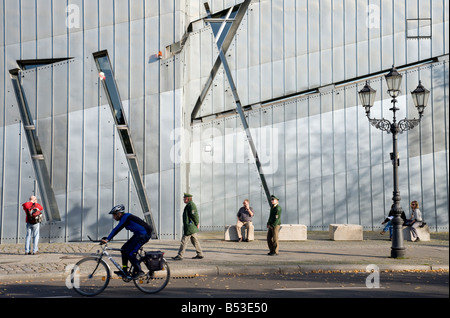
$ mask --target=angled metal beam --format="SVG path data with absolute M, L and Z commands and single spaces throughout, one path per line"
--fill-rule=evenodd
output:
M 250 147 L 253 155 L 264 191 L 266 195 L 267 201 L 270 207 L 271 203 L 270 196 L 271 196 L 265 177 L 256 147 L 251 134 L 240 100 L 235 83 L 230 70 L 224 51 L 224 46 L 220 47 L 218 44 L 219 54 L 219 59 L 223 66 L 236 104 L 237 110 L 244 128 L 247 138 Z M 236 17 L 236 21 L 234 22 L 227 35 L 226 40 L 231 41 L 232 37 L 233 38 L 242 19 L 247 10 L 251 0 L 246 0 L 241 6 Z M 208 3 L 205 3 L 205 9 L 209 18 L 211 18 L 211 14 Z
M 107 50 L 105 50 L 93 53 L 93 54 L 99 73 L 103 75 L 101 79 L 102 85 L 106 93 L 107 97 L 121 142 L 128 162 L 130 172 L 133 178 L 137 193 L 143 212 L 145 220 L 153 229 L 152 237 L 158 239 L 157 230 L 151 211 L 150 205 L 145 187 L 143 181 L 138 162 L 132 141 L 131 136 L 125 115 L 117 86 Z
M 16 62 L 20 69 L 23 70 L 27 70 L 33 68 L 39 67 L 45 65 L 56 63 L 67 60 L 74 59 L 71 57 L 66 57 L 62 58 L 58 58 L 40 59 L 33 59 L 17 60 Z
M 51 185 L 50 178 L 45 159 L 35 128 L 34 124 L 20 80 L 20 69 L 14 69 L 10 70 L 10 74 L 19 108 L 19 110 L 30 152 L 37 181 L 44 209 L 44 213 L 47 221 L 61 221 L 60 215 L 53 189 Z
M 219 47 L 219 51 L 223 51 L 223 54 L 225 54 L 229 48 L 242 20 L 246 13 L 251 2 L 251 0 L 247 0 L 239 5 L 239 9 L 221 47 Z M 222 57 L 218 56 L 210 73 L 210 75 L 201 93 L 198 98 L 191 114 L 191 123 L 195 120 L 205 98 L 207 94 L 222 63 Z M 211 14 L 208 3 L 205 3 L 205 8 L 208 12 L 208 19 L 204 20 L 206 21 L 211 18 Z

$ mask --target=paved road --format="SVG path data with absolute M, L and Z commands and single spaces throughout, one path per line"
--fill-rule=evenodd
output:
M 376 277 L 372 274 L 357 272 L 335 273 L 299 273 L 254 275 L 201 276 L 193 278 L 172 279 L 167 287 L 161 293 L 154 295 L 147 295 L 137 290 L 132 283 L 125 283 L 118 279 L 113 279 L 107 289 L 95 298 L 179 298 L 183 299 L 202 298 L 215 298 L 238 299 L 250 302 L 255 298 L 261 300 L 279 298 L 423 298 L 449 298 L 449 273 L 444 271 L 430 272 L 415 272 L 381 272 Z M 0 298 L 35 297 L 51 298 L 80 297 L 76 292 L 67 288 L 64 281 L 60 279 L 33 279 L 4 283 L 0 283 Z
M 203 260 L 193 260 L 194 251 L 190 245 L 182 262 L 171 261 L 171 257 L 176 255 L 180 244 L 179 240 L 169 240 L 151 241 L 145 246 L 146 250 L 165 250 L 174 279 L 166 290 L 155 296 L 144 295 L 131 284 L 127 284 L 115 279 L 101 297 L 109 297 L 111 301 L 105 303 L 105 298 L 94 297 L 95 304 L 101 305 L 102 314 L 108 309 L 114 313 L 125 305 L 115 297 L 127 297 L 126 305 L 153 314 L 180 313 L 181 306 L 206 304 L 222 308 L 222 312 L 216 309 L 216 313 L 222 313 L 228 303 L 242 302 L 246 304 L 263 301 L 269 305 L 269 313 L 292 313 L 292 309 L 302 310 L 302 305 L 320 309 L 321 315 L 336 315 L 336 307 L 326 305 L 322 298 L 339 298 L 339 308 L 350 308 L 354 305 L 353 298 L 359 298 L 358 303 L 364 298 L 383 297 L 375 310 L 381 314 L 387 307 L 402 310 L 414 297 L 448 298 L 449 242 L 448 233 L 432 233 L 432 240 L 427 242 L 405 242 L 406 258 L 390 259 L 391 241 L 377 232 L 364 232 L 364 241 L 330 241 L 327 232 L 308 232 L 308 241 L 280 242 L 280 256 L 267 256 L 268 251 L 264 233 L 255 233 L 255 241 L 247 243 L 227 242 L 223 240 L 223 232 L 200 233 L 200 240 L 205 256 Z M 23 297 L 67 297 L 68 304 L 64 308 L 64 313 L 93 313 L 90 306 L 74 306 L 73 297 L 78 295 L 65 287 L 65 268 L 99 249 L 98 245 L 90 243 L 44 243 L 40 244 L 41 255 L 23 255 L 23 244 L 0 244 L 0 301 L 5 300 L 10 308 L 22 309 L 24 299 L 28 308 L 33 304 L 45 311 L 56 304 L 53 298 L 38 298 L 32 299 Z M 365 286 L 365 279 L 374 265 L 380 269 L 380 288 L 368 290 Z M 397 306 L 390 306 L 389 297 L 402 298 L 408 301 Z M 398 281 L 391 281 L 384 273 L 395 273 L 394 277 L 405 277 Z M 92 303 L 90 299 L 77 297 L 77 301 Z M 298 280 L 285 278 L 298 272 Z M 120 247 L 124 242 L 113 242 L 111 247 Z M 213 307 L 190 307 L 190 312 L 197 309 Z M 439 312 L 439 308 L 433 303 L 434 312 Z M 348 278 L 350 281 L 340 281 L 336 278 Z M 374 308 L 373 304 L 367 304 L 366 309 Z M 419 285 L 414 284 L 419 280 L 426 283 Z

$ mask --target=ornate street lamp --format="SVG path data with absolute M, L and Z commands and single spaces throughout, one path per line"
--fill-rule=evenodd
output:
M 362 104 L 366 111 L 368 117 L 370 113 L 370 109 L 373 105 L 375 101 L 376 94 L 376 90 L 372 89 L 370 86 L 368 81 L 366 81 L 366 83 L 364 87 L 359 93 L 360 99 Z
M 419 119 L 402 119 L 397 124 L 396 115 L 396 111 L 400 110 L 396 106 L 397 101 L 396 98 L 400 93 L 400 88 L 402 79 L 402 75 L 393 66 L 389 73 L 385 77 L 388 88 L 388 92 L 392 99 L 391 102 L 394 105 L 390 109 L 393 113 L 393 120 L 391 124 L 390 120 L 370 118 L 370 109 L 373 105 L 375 100 L 376 91 L 371 88 L 367 81 L 365 85 L 359 94 L 362 105 L 365 109 L 369 122 L 376 128 L 392 134 L 393 138 L 393 150 L 391 157 L 393 168 L 393 203 L 390 213 L 393 217 L 392 221 L 393 229 L 391 253 L 391 257 L 395 258 L 404 257 L 405 253 L 405 248 L 403 244 L 403 239 L 402 226 L 403 222 L 401 218 L 403 211 L 400 205 L 401 198 L 400 195 L 398 177 L 399 155 L 397 148 L 397 134 L 412 129 L 418 125 L 423 115 L 423 112 L 427 104 L 430 91 L 423 87 L 420 80 L 418 87 L 411 93 L 413 98 L 414 103 L 419 113 Z
M 430 91 L 423 87 L 420 80 L 419 79 L 419 84 L 417 88 L 413 91 L 411 93 L 415 105 L 419 113 L 420 117 L 422 117 L 423 113 L 424 110 L 428 102 L 429 94 L 430 96 Z
M 387 83 L 388 88 L 388 92 L 391 97 L 394 98 L 398 96 L 400 92 L 400 88 L 402 79 L 402 75 L 396 70 L 394 66 L 392 66 L 392 68 L 389 73 L 385 75 L 385 79 Z

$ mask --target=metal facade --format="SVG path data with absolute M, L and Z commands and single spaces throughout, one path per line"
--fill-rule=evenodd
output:
M 226 54 L 242 104 L 248 106 L 247 119 L 259 141 L 260 155 L 266 155 L 266 175 L 271 191 L 280 197 L 284 212 L 282 223 L 304 223 L 311 229 L 327 230 L 330 223 L 357 223 L 368 229 L 377 229 L 390 210 L 392 195 L 392 170 L 389 154 L 392 145 L 389 137 L 373 130 L 359 105 L 357 90 L 363 79 L 377 79 L 380 103 L 383 107 L 383 115 L 389 116 L 390 101 L 385 93 L 386 88 L 379 77 L 394 65 L 403 68 L 406 75 L 401 102 L 411 118 L 416 116 L 409 94 L 421 79 L 436 92 L 420 128 L 401 136 L 403 145 L 400 149 L 402 161 L 401 193 L 403 206 L 407 210 L 410 200 L 418 198 L 422 206 L 431 227 L 437 230 L 448 230 L 448 36 L 448 1 L 253 1 Z M 254 208 L 261 213 L 255 222 L 257 229 L 264 230 L 269 211 L 240 120 L 234 113 L 236 109 L 223 67 L 218 72 L 193 125 L 193 153 L 200 152 L 191 165 L 191 185 L 200 196 L 200 209 L 207 212 L 202 224 L 213 229 L 235 222 L 235 213 L 244 198 L 249 198 Z M 201 65 L 188 70 L 189 106 L 193 105 L 205 84 L 217 55 L 210 26 L 203 26 L 192 33 L 187 43 L 189 65 Z M 417 30 L 412 27 L 421 18 L 431 18 Z
M 244 198 L 249 198 L 257 213 L 254 226 L 263 231 L 269 211 L 258 173 L 249 149 L 224 68 L 220 65 L 195 120 L 191 121 L 192 110 L 210 75 L 219 54 L 211 25 L 204 21 L 206 14 L 203 0 L 20 0 L 2 0 L 0 8 L 0 242 L 19 242 L 25 238 L 25 215 L 20 206 L 32 194 L 41 195 L 10 72 L 18 67 L 17 61 L 68 58 L 72 59 L 20 70 L 20 79 L 34 122 L 61 220 L 47 220 L 41 229 L 44 241 L 77 241 L 106 235 L 115 224 L 107 214 L 113 204 L 124 203 L 131 212 L 143 218 L 143 213 L 92 53 L 107 49 L 110 58 L 154 220 L 161 238 L 178 238 L 181 234 L 182 195 L 185 190 L 192 193 L 200 211 L 202 230 L 220 229 L 235 222 L 237 210 Z M 389 137 L 371 128 L 359 103 L 357 92 L 367 76 L 378 93 L 377 100 L 381 114 L 389 116 L 389 103 L 382 74 L 394 64 L 405 76 L 399 105 L 410 118 L 416 116 L 409 94 L 420 80 L 432 93 L 421 127 L 400 136 L 400 182 L 403 208 L 413 199 L 420 201 L 426 222 L 435 230 L 448 232 L 448 108 L 449 0 L 338 0 L 253 0 L 237 29 L 225 55 L 261 158 L 270 190 L 279 196 L 283 210 L 282 223 L 304 223 L 311 229 L 325 230 L 330 222 L 356 223 L 370 229 L 379 227 L 390 206 L 392 190 Z M 232 0 L 208 0 L 213 15 L 244 2 Z M 167 50 L 175 45 L 179 48 L 175 53 Z
M 310 94 L 264 105 L 246 112 L 247 119 L 255 135 L 268 186 L 279 198 L 283 210 L 282 223 L 305 224 L 311 229 L 327 230 L 330 223 L 362 224 L 366 229 L 377 229 L 388 214 L 392 203 L 392 165 L 389 155 L 392 148 L 391 137 L 371 127 L 367 120 L 364 108 L 359 105 L 358 92 L 365 82 L 360 82 L 337 87 L 327 92 Z M 223 223 L 232 225 L 236 218 L 235 214 L 245 198 L 249 199 L 257 214 L 254 220 L 255 228 L 263 230 L 270 212 L 238 115 L 229 115 L 196 124 L 193 128 L 193 149 L 199 154 L 191 165 L 191 186 L 201 195 L 200 210 L 213 212 L 203 220 L 203 225 L 214 228 Z M 400 161 L 400 190 L 403 208 L 407 210 L 410 201 L 417 200 L 422 203 L 422 211 L 430 227 L 440 230 L 448 230 L 448 137 L 448 111 L 446 99 L 441 95 L 435 95 L 420 128 L 403 134 L 399 136 Z M 404 71 L 403 91 L 413 91 L 420 78 L 436 90 L 448 91 L 447 83 L 441 80 L 449 74 L 448 60 Z M 381 93 L 373 109 L 375 117 L 389 116 L 390 98 L 386 93 Z M 410 96 L 403 95 L 398 99 L 402 107 L 399 117 L 418 118 Z M 371 84 L 379 93 L 386 91 L 384 77 L 372 77 Z
M 44 240 L 84 240 L 88 236 L 101 237 L 108 233 L 115 224 L 107 213 L 114 204 L 123 202 L 130 212 L 144 217 L 114 123 L 105 93 L 101 86 L 92 53 L 106 49 L 109 53 L 133 140 L 152 210 L 161 238 L 173 238 L 180 234 L 180 215 L 182 208 L 182 190 L 180 184 L 180 167 L 170 159 L 172 129 L 181 125 L 182 94 L 179 70 L 182 59 L 178 57 L 161 61 L 156 55 L 162 48 L 177 41 L 185 32 L 186 3 L 178 1 L 124 1 L 118 0 L 102 1 L 17 1 L 3 0 L 0 5 L 0 61 L 2 111 L 0 117 L 1 134 L 0 143 L 1 180 L 0 235 L 2 242 L 15 242 L 25 239 L 25 217 L 20 205 L 32 194 L 41 197 L 20 117 L 9 71 L 18 67 L 16 60 L 32 60 L 71 57 L 71 60 L 21 71 L 21 81 L 35 121 L 58 205 L 61 221 L 48 221 L 44 223 L 41 232 Z

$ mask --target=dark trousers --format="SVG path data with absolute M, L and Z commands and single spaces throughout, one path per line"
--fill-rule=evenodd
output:
M 135 234 L 123 245 L 121 249 L 122 259 L 122 263 L 123 267 L 127 267 L 128 261 L 132 264 L 134 268 L 134 272 L 138 272 L 142 270 L 136 256 L 136 254 L 141 247 L 150 240 L 152 234 L 140 235 Z
M 269 249 L 271 254 L 278 254 L 279 251 L 278 236 L 280 228 L 280 225 L 275 225 L 277 226 L 269 226 L 268 228 L 267 237 L 267 241 Z

